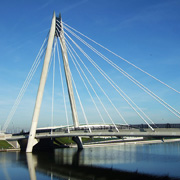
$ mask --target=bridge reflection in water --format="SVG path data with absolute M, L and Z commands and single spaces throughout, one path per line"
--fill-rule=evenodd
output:
M 141 172 L 145 172 L 149 174 L 153 174 L 166 175 L 167 173 L 176 177 L 180 174 L 173 175 L 175 171 L 179 168 L 179 164 L 174 165 L 177 167 L 172 166 L 172 162 L 176 163 L 179 153 L 178 148 L 179 150 L 180 143 L 175 143 L 176 150 L 172 148 L 173 144 L 161 143 L 162 144 L 146 145 L 117 145 L 98 147 L 84 148 L 84 151 L 79 151 L 75 148 L 71 148 L 61 149 L 56 150 L 52 153 L 43 152 L 39 153 L 32 153 L 8 152 L 0 154 L 0 179 L 17 180 L 21 179 L 40 180 L 51 179 L 55 180 L 59 179 L 78 180 L 91 180 L 95 179 L 99 180 L 128 179 L 171 179 L 168 177 L 154 177 L 150 175 L 145 175 L 137 173 L 136 171 Z M 172 154 L 177 155 L 175 159 Z M 166 171 L 167 168 L 172 170 Z M 163 147 L 164 151 L 161 151 Z M 156 171 L 153 170 L 155 167 Z M 131 172 L 126 172 L 129 170 Z M 155 149 L 155 151 L 151 151 Z M 163 152 L 165 153 L 163 156 Z M 149 169 L 147 172 L 147 168 Z
M 29 170 L 30 178 L 32 180 L 36 180 L 36 172 L 38 172 L 51 176 L 51 179 L 55 178 L 59 179 L 78 180 L 95 180 L 93 179 L 102 180 L 135 179 L 171 179 L 168 177 L 157 177 L 149 175 L 141 174 L 134 172 L 121 171 L 113 168 L 112 164 L 118 164 L 119 162 L 123 164 L 131 161 L 137 162 L 136 156 L 130 158 L 126 157 L 116 158 L 122 155 L 113 154 L 109 153 L 106 148 L 97 148 L 96 153 L 92 153 L 93 149 L 85 149 L 88 151 L 77 151 L 73 148 L 71 149 L 62 149 L 58 150 L 53 153 L 40 153 L 36 154 L 28 153 L 26 155 L 27 161 L 27 165 Z M 131 146 L 134 148 L 134 152 L 136 151 L 136 147 Z M 133 149 L 131 149 L 131 153 L 133 154 Z M 115 152 L 120 153 L 119 150 Z M 117 148 L 116 146 L 113 148 Z

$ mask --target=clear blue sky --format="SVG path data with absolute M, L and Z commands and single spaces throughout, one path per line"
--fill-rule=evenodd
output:
M 43 41 L 49 30 L 53 13 L 54 10 L 57 15 L 61 13 L 64 22 L 90 37 L 136 65 L 160 79 L 178 90 L 180 90 L 180 31 L 180 0 L 85 0 L 33 0 L 29 1 L 19 0 L 15 1 L 11 0 L 1 1 L 0 8 L 0 101 L 0 126 L 4 122 L 13 104 L 35 58 Z M 29 119 L 31 119 L 37 89 L 38 81 L 40 75 L 37 74 L 24 98 L 22 103 L 13 120 L 10 125 L 24 128 L 28 128 L 30 124 Z M 129 85 L 121 87 L 135 100 L 139 100 L 139 106 L 145 109 L 149 109 L 148 114 L 158 122 L 163 119 L 172 118 L 174 122 L 178 122 L 177 118 L 164 114 L 164 109 L 152 103 L 152 107 L 148 104 L 145 97 L 141 95 L 141 91 L 138 95 Z M 180 111 L 179 102 L 180 99 L 178 94 L 171 91 L 162 86 L 157 85 L 155 82 L 148 79 L 142 74 L 137 72 L 137 79 L 139 76 L 142 83 L 143 81 L 148 85 L 152 85 L 151 89 Z M 122 62 L 122 67 L 134 76 L 136 70 Z M 46 118 L 43 125 L 45 126 L 50 124 Z M 144 108 L 142 102 L 146 103 Z M 129 115 L 133 120 L 133 115 Z M 128 110 L 125 115 L 128 116 Z

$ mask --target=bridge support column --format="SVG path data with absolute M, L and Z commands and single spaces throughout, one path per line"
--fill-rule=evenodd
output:
M 60 23 L 58 26 L 58 21 L 56 21 L 56 17 L 54 13 L 49 34 L 48 42 L 45 56 L 44 61 L 39 87 L 37 95 L 35 107 L 32 122 L 31 128 L 30 130 L 26 152 L 32 152 L 33 147 L 36 143 L 37 145 L 37 140 L 35 138 L 37 125 L 42 101 L 44 89 L 47 77 L 48 69 L 51 56 L 52 49 L 54 38 L 55 36 L 59 37 L 63 59 L 64 66 L 66 79 L 71 108 L 72 112 L 72 116 L 75 128 L 80 126 L 79 125 L 78 118 L 76 109 L 75 98 L 74 98 L 72 82 L 71 78 L 71 74 L 69 66 L 67 53 L 64 35 L 63 26 L 61 19 L 61 16 L 59 19 Z M 82 149 L 82 143 L 78 137 L 75 137 L 75 141 L 78 145 L 78 149 Z
M 82 150 L 83 148 L 82 140 L 81 137 L 77 136 L 73 136 L 75 137 L 72 137 L 72 140 L 77 144 L 78 148 L 78 150 Z
M 61 46 L 62 55 L 63 59 L 64 67 L 66 78 L 67 85 L 69 97 L 71 107 L 73 122 L 74 122 L 74 126 L 75 128 L 79 127 L 78 115 L 77 114 L 76 105 L 73 90 L 72 82 L 71 78 L 71 74 L 69 66 L 68 57 L 66 48 L 66 44 L 65 42 L 63 26 L 61 16 L 59 17 L 60 25 L 61 29 L 60 30 L 59 38 Z M 76 136 L 71 139 L 75 142 L 76 142 L 77 146 L 78 146 L 78 150 L 84 149 L 83 148 L 81 137 Z
M 75 128 L 79 127 L 78 114 L 77 116 L 76 106 L 73 90 L 72 82 L 71 78 L 71 74 L 69 66 L 68 57 L 66 48 L 66 44 L 65 42 L 63 26 L 61 16 L 59 17 L 60 25 L 61 29 L 60 30 L 59 38 L 61 46 L 62 55 L 63 59 L 64 67 L 66 78 L 67 85 L 69 97 L 71 107 L 73 122 L 74 122 L 74 126 Z
M 45 56 L 44 61 L 43 69 L 42 70 L 40 82 L 38 91 L 36 101 L 34 112 L 33 116 L 32 123 L 29 135 L 27 147 L 26 152 L 32 152 L 33 147 L 36 143 L 37 145 L 37 140 L 35 138 L 37 125 L 40 111 L 43 95 L 45 85 L 47 77 L 48 69 L 51 56 L 52 48 L 55 34 L 56 24 L 56 20 L 55 11 L 53 15 L 53 16 L 50 30 L 49 35 L 47 47 Z

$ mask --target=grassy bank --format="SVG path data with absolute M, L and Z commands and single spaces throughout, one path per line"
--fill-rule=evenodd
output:
M 13 148 L 12 145 L 10 145 L 7 141 L 3 140 L 0 140 L 0 149 L 8 149 Z
M 109 139 L 101 138 L 95 138 L 83 137 L 82 140 L 83 143 L 94 142 L 96 142 L 112 140 L 114 138 L 107 138 Z M 65 145 L 74 144 L 76 143 L 71 139 L 73 138 L 67 137 L 58 137 L 60 138 L 55 138 L 56 140 L 57 141 L 62 144 L 67 144 Z

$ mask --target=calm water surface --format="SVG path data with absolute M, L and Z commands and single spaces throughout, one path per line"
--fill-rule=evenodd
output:
M 98 172 L 98 176 L 101 176 L 103 172 L 111 170 L 113 175 L 113 170 L 117 170 L 134 172 L 137 171 L 141 173 L 151 174 L 156 175 L 168 175 L 171 177 L 175 177 L 180 178 L 180 142 L 175 142 L 171 143 L 151 144 L 126 144 L 98 147 L 89 147 L 78 153 L 76 148 L 61 149 L 57 150 L 53 153 L 35 153 L 37 154 L 14 152 L 0 152 L 0 180 L 12 180 L 27 179 L 33 180 L 68 179 L 96 179 Z M 93 172 L 88 176 L 86 172 Z M 93 167 L 96 167 L 96 170 L 94 171 Z M 85 178 L 85 174 L 87 177 Z

